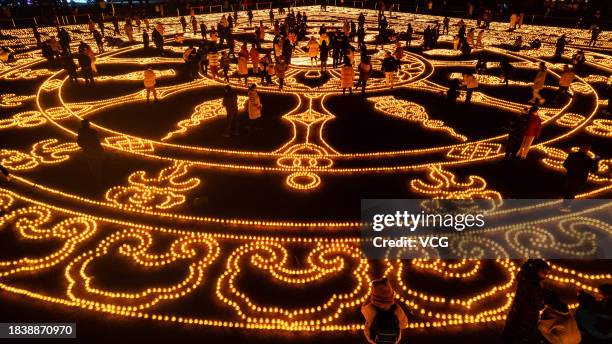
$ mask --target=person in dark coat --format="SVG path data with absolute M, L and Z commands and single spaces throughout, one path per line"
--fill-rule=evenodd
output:
M 143 29 L 142 34 L 143 43 L 143 47 L 144 49 L 148 49 L 149 47 L 149 35 L 146 29 Z
M 62 67 L 66 72 L 68 75 L 71 82 L 77 85 L 78 85 L 77 65 L 75 63 L 71 55 L 67 54 L 63 54 L 61 58 L 61 63 Z
M 41 52 L 42 56 L 46 59 L 50 66 L 53 67 L 56 65 L 56 59 L 54 54 L 49 43 L 49 42 L 46 41 L 41 43 Z
M 529 118 L 526 111 L 520 115 L 512 120 L 509 124 L 508 128 L 508 139 L 506 143 L 505 150 L 505 155 L 504 160 L 509 161 L 515 158 L 520 147 L 529 121 Z
M 58 36 L 61 47 L 64 53 L 70 53 L 70 46 L 71 38 L 69 33 L 63 28 L 62 27 L 59 31 Z
M 105 31 L 104 20 L 101 15 L 98 18 L 98 22 L 97 22 L 99 30 L 100 31 L 102 36 L 105 36 Z
M 238 117 L 238 97 L 235 91 L 228 85 L 225 88 L 225 92 L 223 97 L 222 104 L 225 108 L 227 113 L 226 128 L 223 136 L 227 137 L 239 135 L 237 123 Z
M 554 60 L 560 60 L 565 50 L 565 46 L 568 42 L 565 35 L 561 35 L 558 39 L 556 43 L 556 47 L 554 55 Z
M 97 45 L 98 53 L 104 53 L 103 38 L 100 32 L 96 29 L 93 32 L 93 36 Z
M 158 52 L 163 56 L 164 54 L 163 45 L 164 47 L 164 42 L 163 37 L 159 31 L 156 28 L 153 29 L 152 38 Z
M 85 80 L 85 84 L 90 84 L 88 83 L 94 84 L 93 69 L 92 71 L 91 61 L 90 57 L 84 52 L 78 54 L 78 60 L 83 76 Z
M 587 182 L 589 173 L 593 173 L 597 171 L 599 157 L 593 158 L 589 157 L 590 145 L 588 144 L 583 144 L 577 152 L 570 153 L 562 165 L 566 170 L 565 186 L 564 191 L 564 200 L 562 210 L 567 211 L 571 210 L 571 203 L 577 193 L 585 184 Z
M 77 143 L 84 153 L 91 172 L 99 183 L 102 179 L 102 163 L 104 151 L 96 131 L 90 127 L 90 124 L 88 120 L 83 120 L 79 129 L 77 139 Z
M 186 33 L 187 23 L 187 22 L 184 16 L 181 16 L 180 18 L 180 22 L 182 29 L 183 33 Z
M 233 34 L 229 33 L 231 34 L 228 34 L 227 41 L 228 48 L 229 50 L 228 57 L 236 58 L 235 51 L 235 40 Z
M 409 23 L 407 27 L 406 36 L 406 46 L 410 47 L 411 46 L 411 42 L 413 34 L 413 28 L 411 24 Z
M 38 27 L 34 24 L 33 23 L 32 28 L 33 34 L 35 39 L 37 43 L 37 46 L 40 46 L 41 44 L 41 36 L 39 30 L 38 32 Z
M 451 104 L 455 104 L 458 97 L 459 97 L 460 93 L 459 88 L 460 90 L 461 84 L 461 83 L 459 79 L 455 78 L 451 81 L 451 84 L 446 94 L 446 100 Z
M 321 43 L 320 48 L 320 57 L 321 67 L 321 71 L 326 71 L 327 69 L 327 63 L 329 52 L 329 48 L 326 41 L 325 40 Z
M 539 314 L 544 305 L 543 302 L 543 290 L 542 283 L 550 270 L 549 265 L 544 261 L 540 259 L 528 259 L 522 266 L 517 276 L 517 287 L 514 299 L 508 313 L 502 335 L 506 344 L 529 344 L 540 343 L 541 334 L 538 329 Z
M 282 49 L 283 53 L 284 60 L 287 64 L 291 64 L 292 54 L 293 50 L 293 46 L 289 40 L 290 39 L 285 39 L 283 45 Z
M 119 35 L 120 33 L 119 23 L 119 19 L 115 16 L 112 17 L 112 21 L 114 29 L 113 35 Z
M 207 27 L 203 20 L 200 24 L 200 30 L 202 38 L 202 39 L 206 39 L 207 31 Z

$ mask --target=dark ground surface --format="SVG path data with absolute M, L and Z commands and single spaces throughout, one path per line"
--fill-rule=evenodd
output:
M 412 196 L 406 182 L 418 175 L 408 173 L 361 175 L 326 176 L 321 189 L 311 194 L 298 194 L 281 187 L 283 176 L 256 174 L 222 170 L 199 170 L 198 175 L 206 182 L 205 187 L 189 196 L 204 201 L 187 204 L 184 210 L 192 214 L 268 219 L 312 219 L 341 220 L 357 218 L 360 198 L 406 198 Z M 0 322 L 76 322 L 79 339 L 67 342 L 100 343 L 148 342 L 305 343 L 364 343 L 361 332 L 333 333 L 305 333 L 253 331 L 193 327 L 120 317 L 54 305 L 11 294 L 0 292 Z M 342 152 L 362 152 L 424 147 L 454 143 L 449 137 L 417 129 L 411 124 L 387 119 L 372 110 L 372 104 L 358 98 L 330 97 L 327 105 L 337 116 L 326 128 L 328 142 Z M 500 191 L 505 197 L 528 198 L 559 198 L 564 175 L 541 167 L 538 153 L 532 152 L 528 160 L 509 164 L 498 161 L 472 164 L 452 169 L 460 176 L 477 175 L 485 177 L 491 188 Z M 192 91 L 175 96 L 156 106 L 156 112 L 140 104 L 132 104 L 99 113 L 94 117 L 95 123 L 136 135 L 158 139 L 199 102 L 217 97 L 221 94 L 218 88 L 204 92 Z M 189 135 L 178 139 L 177 143 L 250 150 L 270 150 L 285 141 L 289 133 L 289 126 L 279 117 L 293 107 L 295 100 L 288 96 L 277 97 L 261 94 L 266 111 L 266 127 L 261 135 L 245 135 L 229 142 L 221 137 L 222 121 L 214 121 Z M 115 155 L 104 185 L 93 185 L 88 178 L 71 178 L 64 173 L 68 169 L 72 175 L 86 176 L 88 172 L 83 157 L 77 154 L 74 158 L 60 165 L 46 167 L 42 173 L 34 171 L 26 175 L 46 185 L 99 200 L 103 198 L 104 190 L 115 185 L 124 185 L 127 174 L 139 168 L 155 172 L 160 165 L 147 161 L 137 161 L 128 155 Z M 450 107 L 437 95 L 424 92 L 401 90 L 394 93 L 400 98 L 417 102 L 426 107 L 431 117 L 444 120 L 447 124 L 474 139 L 500 135 L 512 114 L 477 105 L 470 107 Z M 406 343 L 499 343 L 498 326 L 487 325 L 478 327 L 466 326 L 431 330 L 410 330 L 405 336 Z M 72 101 L 94 100 L 100 95 L 120 95 L 139 90 L 142 84 L 138 81 L 119 87 L 112 83 L 96 85 L 92 88 L 64 86 Z M 31 129 L 25 138 L 22 131 L 2 135 L 3 146 L 16 148 L 49 136 L 47 127 Z M 481 91 L 500 98 L 515 101 L 526 100 L 531 96 L 529 87 L 509 88 L 482 86 Z M 130 269 L 123 266 L 108 268 L 114 262 L 107 262 L 100 271 L 116 271 L 117 275 L 109 277 L 100 274 L 99 284 L 120 285 L 122 279 L 132 277 Z M 32 283 L 49 288 L 51 292 L 64 295 L 61 272 L 53 276 L 37 276 Z M 581 134 L 571 142 L 590 140 L 593 144 L 593 149 L 604 156 L 610 154 L 609 142 Z M 34 82 L 0 82 L 1 88 L 24 93 L 35 91 Z M 121 73 L 139 70 L 141 66 L 105 66 L 100 68 L 101 73 Z M 431 80 L 447 86 L 450 69 L 439 68 Z M 291 299 L 297 303 L 304 300 L 281 290 L 280 294 L 269 293 L 261 298 Z M 437 281 L 415 278 L 423 290 L 435 290 Z M 193 295 L 181 306 L 188 311 L 199 306 L 197 295 Z M 590 111 L 588 103 L 577 103 L 572 111 L 581 113 Z M 521 72 L 516 75 L 517 80 L 530 81 L 534 72 Z M 255 290 L 266 290 L 267 284 L 263 281 L 247 286 Z M 160 82 L 160 86 L 185 81 L 179 77 Z M 458 286 L 448 293 L 470 292 Z M 554 137 L 556 128 L 549 128 L 543 133 Z M 156 276 L 139 276 L 143 284 Z M 343 281 L 335 281 L 327 289 L 339 287 Z M 219 264 L 213 267 L 216 274 L 225 267 Z M 490 62 L 500 58 L 488 55 Z M 142 123 L 156 123 L 153 128 Z M 8 250 L 0 254 L 10 256 Z M 452 67 L 453 72 L 463 70 Z M 67 138 L 57 133 L 58 138 Z

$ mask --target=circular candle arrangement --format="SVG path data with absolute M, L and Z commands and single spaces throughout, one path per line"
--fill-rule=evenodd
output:
M 507 137 L 498 125 L 520 114 L 529 104 L 504 95 L 498 62 L 507 59 L 515 68 L 517 77 L 506 86 L 516 94 L 530 94 L 530 83 L 539 62 L 546 61 L 551 74 L 545 90 L 555 89 L 561 66 L 549 60 L 553 46 L 548 42 L 538 51 L 507 52 L 501 43 L 510 39 L 502 24 L 495 24 L 486 34 L 485 47 L 465 58 L 452 49 L 452 37 L 442 35 L 439 49 L 424 52 L 412 48 L 404 52 L 392 89 L 379 71 L 385 50 L 394 51 L 396 44 L 375 45 L 373 34 L 366 37 L 375 70 L 366 88 L 366 97 L 342 95 L 340 68 L 323 70 L 309 59 L 305 41 L 297 43 L 282 91 L 276 79 L 265 85 L 253 74 L 248 82 L 257 84 L 268 128 L 229 139 L 221 138 L 226 114 L 222 102 L 224 80 L 201 71 L 194 81 L 182 77 L 182 51 L 200 36 L 188 32 L 182 45 L 170 43 L 163 58 L 137 44 L 108 50 L 98 56 L 96 86 L 73 86 L 63 71 L 49 68 L 36 51 L 18 54 L 17 62 L 1 66 L 0 77 L 4 92 L 0 96 L 2 141 L 0 163 L 13 174 L 0 192 L 0 232 L 21 247 L 0 260 L 0 289 L 50 303 L 121 316 L 187 324 L 252 329 L 347 331 L 362 328 L 355 315 L 368 296 L 373 264 L 380 264 L 396 289 L 396 299 L 414 311 L 410 328 L 431 328 L 502 321 L 509 307 L 519 262 L 507 259 L 483 260 L 444 261 L 431 252 L 428 259 L 373 261 L 363 260 L 360 252 L 358 207 L 343 211 L 346 203 L 384 192 L 396 198 L 492 199 L 496 216 L 559 207 L 558 199 L 522 209 L 503 208 L 503 198 L 513 191 L 495 176 L 503 151 Z M 585 138 L 603 148 L 610 144 L 612 122 L 598 110 L 607 104 L 598 97 L 612 68 L 612 57 L 587 50 L 587 63 L 570 88 L 573 98 L 539 108 L 545 129 L 531 151 L 542 173 L 561 174 L 565 157 Z M 505 231 L 509 247 L 517 252 L 535 254 L 544 249 L 588 257 L 598 237 L 612 235 L 612 226 L 593 218 L 611 208 L 602 205 L 576 213 L 524 222 L 519 218 L 510 226 L 489 230 Z M 99 183 L 87 174 L 86 158 L 75 142 L 82 118 L 90 120 L 104 147 L 110 176 Z M 598 284 L 612 279 L 611 273 L 581 262 L 579 268 L 554 262 L 551 280 L 555 288 L 571 290 L 577 286 L 593 292 Z M 488 58 L 489 72 L 477 76 L 480 86 L 467 107 L 463 91 L 456 105 L 443 104 L 450 81 L 473 69 L 477 58 Z M 579 198 L 604 197 L 612 188 L 611 152 L 597 151 L 603 157 Z M 309 32 L 315 33 L 322 22 L 334 30 L 339 20 L 358 18 L 359 10 L 333 7 L 327 12 L 305 7 L 310 19 Z M 141 78 L 147 64 L 157 73 L 157 103 L 147 105 Z M 432 17 L 398 13 L 389 19 L 392 28 L 402 31 L 409 20 L 419 32 Z M 65 281 L 62 288 L 47 288 L 27 279 L 38 274 L 55 274 Z M 33 46 L 28 30 L 7 30 L 11 38 L 1 44 Z M 237 92 L 242 113 L 248 101 L 244 79 L 232 77 L 229 83 Z M 455 250 L 501 250 L 485 241 L 476 240 Z M 238 47 L 251 29 L 243 15 L 236 27 Z M 177 18 L 163 18 L 168 32 L 181 31 Z M 220 20 L 221 13 L 198 17 L 210 27 Z M 367 28 L 375 28 L 376 12 L 364 10 Z M 519 30 L 523 37 L 537 36 L 538 28 L 526 26 Z M 261 19 L 271 31 L 266 11 L 255 11 L 256 23 Z M 523 229 L 529 227 L 537 238 L 525 243 Z M 73 39 L 92 40 L 73 26 Z M 490 121 L 469 117 L 471 111 L 486 113 Z M 589 33 L 573 30 L 578 46 Z M 566 238 L 550 238 L 551 231 L 563 232 Z M 352 120 L 361 123 L 356 133 L 350 130 Z M 396 126 L 412 133 L 397 136 Z M 268 35 L 262 49 L 272 48 Z M 197 312 L 183 306 L 196 303 Z M 438 286 L 429 289 L 422 280 Z

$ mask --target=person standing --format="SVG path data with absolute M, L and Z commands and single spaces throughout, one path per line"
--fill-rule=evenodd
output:
M 522 266 L 516 278 L 517 282 L 516 293 L 507 316 L 505 326 L 502 334 L 507 344 L 531 344 L 540 342 L 540 334 L 538 328 L 539 313 L 543 306 L 543 288 L 542 283 L 546 278 L 550 270 L 550 266 L 544 261 L 540 259 L 528 259 Z
M 455 78 L 451 81 L 451 82 L 450 86 L 446 93 L 446 99 L 449 104 L 454 105 L 455 105 L 458 97 L 459 97 L 460 93 L 461 83 L 459 79 Z
M 527 155 L 534 140 L 536 138 L 540 136 L 542 125 L 542 121 L 537 112 L 539 107 L 533 106 L 529 109 L 527 125 L 521 145 L 517 154 L 522 160 L 526 159 Z
M 198 23 L 196 17 L 193 15 L 191 15 L 190 21 L 191 21 L 193 33 L 195 35 L 197 35 L 198 25 Z
M 370 57 L 369 56 L 365 56 L 365 58 L 361 59 L 360 63 L 358 67 L 359 74 L 359 78 L 356 86 L 358 87 L 361 86 L 361 92 L 362 96 L 365 96 L 365 91 L 367 84 L 367 82 L 371 74 L 372 69 L 372 65 L 370 61 Z
M 541 105 L 545 103 L 545 99 L 541 96 L 540 92 L 544 87 L 547 76 L 547 68 L 545 62 L 540 62 L 538 71 L 534 79 L 532 89 L 532 93 L 533 95 L 529 103 L 535 103 Z
M 253 18 L 254 16 L 252 10 L 249 8 L 247 12 L 247 15 L 249 23 L 249 27 L 252 27 Z
M 443 31 L 442 29 L 443 34 L 449 34 L 449 28 L 450 20 L 446 15 L 443 20 Z
M 572 63 L 574 70 L 582 70 L 582 67 L 586 61 L 586 58 L 583 50 L 581 49 L 580 49 L 573 55 L 572 59 Z
M 113 35 L 120 35 L 119 23 L 119 19 L 115 16 L 112 17 L 112 21 L 114 29 Z
M 157 27 L 153 29 L 153 31 L 152 35 L 153 41 L 159 54 L 162 56 L 164 55 L 164 40 L 162 34 L 158 31 Z
M 261 128 L 260 124 L 262 112 L 262 106 L 259 95 L 256 90 L 256 84 L 250 84 L 248 92 L 248 113 L 250 125 L 250 129 L 255 129 L 257 130 Z
M 229 82 L 229 75 L 230 63 L 230 59 L 228 55 L 225 51 L 223 51 L 221 56 L 220 65 L 223 72 L 224 79 L 228 84 Z
M 590 46 L 595 47 L 600 33 L 601 33 L 601 30 L 595 25 L 594 25 L 591 30 L 591 37 L 588 46 Z
M 474 47 L 479 48 L 484 48 L 484 44 L 483 40 L 484 36 L 484 30 L 480 30 L 477 36 L 476 46 Z
M 275 66 L 275 73 L 278 79 L 279 85 L 279 90 L 283 90 L 284 84 L 285 75 L 289 67 L 284 58 L 282 57 L 281 56 Z
M 207 27 L 204 21 L 203 20 L 200 24 L 200 32 L 203 40 L 205 40 L 207 35 Z
M 413 28 L 410 22 L 407 27 L 406 36 L 406 46 L 410 47 L 411 45 L 412 38 L 413 34 Z
M 394 86 L 394 78 L 398 68 L 397 60 L 392 56 L 390 52 L 387 51 L 384 58 L 382 62 L 382 70 L 385 74 L 386 86 L 393 88 Z
M 149 47 L 149 37 L 148 33 L 146 29 L 143 29 L 142 32 L 143 47 L 146 51 Z
M 181 16 L 180 19 L 180 23 L 182 28 L 183 34 L 186 33 L 187 23 L 187 22 L 184 16 Z
M 462 86 L 466 88 L 466 92 L 465 103 L 466 105 L 470 105 L 473 92 L 478 88 L 478 82 L 476 78 L 473 74 L 468 72 L 461 73 L 463 77 Z
M 69 77 L 70 81 L 76 85 L 78 85 L 77 65 L 75 63 L 71 55 L 67 54 L 62 54 L 61 59 L 61 64 L 63 69 L 65 70 Z
M 98 15 L 98 20 L 97 22 L 99 30 L 100 31 L 102 36 L 105 36 L 105 32 L 104 19 L 102 15 L 100 15 L 99 17 Z
M 71 38 L 69 33 L 63 28 L 62 27 L 59 31 L 58 36 L 59 42 L 61 46 L 63 53 L 71 53 L 70 46 Z
M 558 60 L 561 59 L 565 49 L 565 45 L 569 42 L 566 39 L 566 38 L 565 34 L 564 34 L 560 36 L 556 42 L 556 47 L 554 55 L 554 60 Z
M 82 120 L 80 129 L 78 130 L 77 143 L 84 153 L 90 170 L 92 174 L 98 183 L 101 183 L 102 179 L 102 164 L 104 156 L 104 150 L 101 144 L 96 131 L 91 128 L 88 120 Z
M 251 49 L 249 53 L 252 66 L 252 71 L 254 75 L 258 75 L 259 73 L 259 62 L 260 64 L 259 52 L 255 44 L 253 44 Z
M 310 58 L 311 66 L 315 63 L 318 58 L 319 54 L 319 45 L 317 41 L 314 36 L 311 36 L 307 46 L 308 48 L 308 55 Z
M 50 52 L 54 60 L 59 60 L 60 56 L 62 55 L 61 50 L 61 46 L 57 39 L 54 37 L 50 37 L 49 41 L 48 42 L 51 52 Z
M 589 173 L 595 173 L 598 168 L 599 157 L 591 158 L 589 154 L 591 148 L 589 144 L 583 144 L 577 152 L 570 153 L 563 163 L 563 166 L 566 170 L 564 193 L 564 200 L 562 210 L 567 211 L 571 210 L 571 204 L 576 195 L 587 182 Z
M 523 112 L 517 117 L 512 120 L 509 125 L 508 130 L 508 138 L 505 147 L 505 153 L 504 160 L 509 161 L 515 158 L 520 147 L 522 142 L 529 119 L 528 112 Z
M 37 43 L 37 46 L 40 47 L 41 45 L 41 36 L 39 30 L 38 32 L 38 28 L 34 23 L 32 26 L 33 35 Z
M 260 72 L 261 79 L 261 83 L 266 85 L 272 82 L 270 81 L 272 80 L 268 81 L 268 66 L 273 63 L 272 60 L 271 53 L 269 50 L 260 61 L 261 67 L 261 74 Z
M 575 73 L 573 69 L 572 69 L 567 65 L 565 65 L 561 73 L 559 80 L 559 86 L 557 91 L 557 95 L 554 102 L 559 102 L 564 95 L 570 96 L 569 89 L 575 77 Z
M 235 51 L 235 41 L 234 37 L 232 33 L 229 33 L 227 39 L 228 51 L 228 56 L 231 56 L 232 58 L 236 58 Z
M 327 41 L 323 40 L 320 46 L 320 57 L 321 67 L 321 71 L 326 71 L 327 69 L 327 63 L 329 52 Z
M 352 95 L 352 89 L 354 82 L 355 73 L 353 69 L 353 67 L 348 59 L 347 59 L 344 64 L 344 65 L 341 70 L 341 84 L 343 95 L 344 97 L 346 89 L 348 88 L 349 90 L 350 95 Z
M 284 59 L 285 63 L 290 64 L 291 64 L 292 55 L 294 47 L 291 42 L 287 37 L 283 41 L 282 52 Z
M 223 97 L 222 104 L 225 107 L 227 115 L 226 124 L 226 128 L 223 135 L 225 137 L 229 137 L 232 135 L 236 136 L 239 134 L 237 122 L 238 118 L 238 97 L 235 91 L 228 85 L 225 88 L 225 92 Z M 222 53 L 227 56 L 225 52 Z
M 143 81 L 146 92 L 146 98 L 147 104 L 149 103 L 150 95 L 150 93 L 153 93 L 154 98 L 156 102 L 158 101 L 156 89 L 155 87 L 156 83 L 156 77 L 155 73 L 151 68 L 149 65 L 145 71 L 144 70 L 143 77 Z
M 103 53 L 104 51 L 102 35 L 100 33 L 97 29 L 94 29 L 93 34 L 93 36 L 97 46 L 98 53 Z
M 245 86 L 248 84 L 248 68 L 249 54 L 247 46 L 247 45 L 246 41 L 241 47 L 241 48 L 238 54 L 238 72 L 239 78 L 244 78 Z
M 214 80 L 215 79 L 216 79 L 218 74 L 219 66 L 219 57 L 218 53 L 214 47 L 209 50 L 207 58 L 208 58 L 209 68 L 211 74 Z
M 133 28 L 130 22 L 126 21 L 124 26 L 124 30 L 126 35 L 127 36 L 130 43 L 134 41 L 133 34 Z
M 86 52 L 82 52 L 78 54 L 78 60 L 81 71 L 85 80 L 85 84 L 94 84 L 94 80 L 92 68 L 92 62 L 90 58 L 87 54 Z

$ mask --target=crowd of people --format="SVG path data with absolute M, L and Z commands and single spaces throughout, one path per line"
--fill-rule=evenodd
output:
M 374 72 L 371 51 L 366 44 L 366 17 L 362 12 L 355 20 L 345 19 L 339 27 L 331 28 L 323 23 L 313 30 L 306 12 L 283 8 L 277 13 L 271 8 L 267 20 L 255 21 L 252 10 L 224 14 L 216 24 L 208 27 L 206 22 L 193 15 L 177 19 L 181 30 L 172 34 L 176 43 L 182 45 L 188 31 L 200 39 L 189 45 L 183 53 L 185 77 L 192 80 L 204 75 L 230 83 L 232 77 L 240 81 L 249 92 L 248 103 L 250 128 L 261 128 L 262 107 L 253 78 L 259 79 L 261 85 L 276 85 L 280 91 L 290 87 L 285 81 L 292 68 L 295 49 L 300 48 L 306 53 L 312 66 L 318 65 L 322 73 L 330 68 L 339 69 L 341 94 L 352 96 L 354 89 L 361 89 L 361 95 L 365 96 L 369 80 Z M 542 132 L 542 120 L 539 114 L 539 107 L 546 103 L 558 103 L 573 95 L 570 89 L 578 71 L 583 70 L 586 59 L 583 50 L 578 50 L 559 73 L 557 90 L 553 97 L 542 92 L 551 79 L 547 64 L 542 62 L 535 73 L 532 85 L 531 107 L 507 125 L 508 138 L 505 148 L 505 160 L 526 159 L 533 144 Z M 38 30 L 34 25 L 33 33 L 49 63 L 63 68 L 72 83 L 79 84 L 79 79 L 83 79 L 85 84 L 94 84 L 97 72 L 96 53 L 86 42 L 79 42 L 76 52 L 71 51 L 72 39 L 66 28 L 58 27 L 56 35 L 42 42 Z M 393 89 L 407 49 L 411 49 L 416 31 L 410 22 L 405 29 L 391 28 L 383 10 L 379 10 L 376 24 L 375 49 L 393 47 L 383 52 L 379 71 L 388 87 Z M 151 39 L 157 55 L 164 56 L 164 45 L 170 35 L 161 21 L 151 25 L 148 19 L 137 16 L 126 18 L 122 27 L 117 16 L 112 16 L 113 35 L 124 34 L 130 44 L 134 39 L 134 32 L 141 31 L 143 48 L 148 51 Z M 461 79 L 452 79 L 445 95 L 448 103 L 455 104 L 464 94 L 463 103 L 469 107 L 474 94 L 479 88 L 479 78 L 491 67 L 481 54 L 474 69 L 462 72 Z M 472 50 L 484 47 L 484 36 L 488 23 L 480 24 L 470 28 L 461 18 L 455 24 L 457 32 L 453 35 L 453 48 L 468 56 L 472 55 Z M 586 181 L 589 171 L 593 172 L 597 160 L 586 153 L 585 157 L 566 164 L 568 179 L 563 197 L 571 201 Z M 429 24 L 423 30 L 420 48 L 424 51 L 438 47 L 439 36 L 452 34 L 450 19 L 446 16 L 442 21 Z M 112 45 L 114 37 L 106 36 L 104 22 L 89 20 L 88 28 L 96 45 L 98 54 L 103 53 L 105 44 Z M 150 66 L 142 73 L 147 104 L 152 96 L 157 102 L 156 79 L 155 71 Z M 501 60 L 498 68 L 501 81 L 508 87 L 514 77 L 514 66 L 507 60 Z M 564 57 L 569 39 L 562 34 L 556 41 L 553 61 L 561 61 Z M 527 48 L 519 35 L 511 47 L 516 50 L 541 48 L 542 42 L 535 38 Z M 227 136 L 237 135 L 239 131 L 234 117 L 228 116 Z M 593 27 L 590 45 L 595 45 L 601 30 Z M 522 24 L 522 17 L 511 18 L 511 31 Z M 235 109 L 232 98 L 224 102 L 228 113 Z M 248 28 L 246 32 L 235 33 L 239 22 Z M 272 42 L 272 49 L 262 49 L 263 42 Z M 226 93 L 233 95 L 235 89 Z

